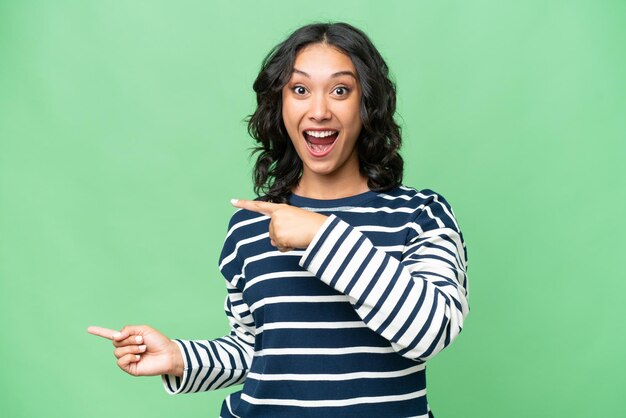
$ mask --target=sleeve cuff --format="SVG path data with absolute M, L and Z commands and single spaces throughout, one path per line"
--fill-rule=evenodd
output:
M 166 392 L 171 395 L 179 394 L 180 393 L 185 393 L 184 388 L 188 386 L 189 376 L 190 376 L 189 367 L 189 363 L 188 350 L 185 349 L 183 341 L 176 339 L 178 340 L 173 340 L 177 345 L 181 353 L 183 359 L 184 367 L 183 376 L 181 377 L 176 376 L 167 374 L 162 375 L 162 383 Z
M 322 226 L 318 231 L 309 245 L 305 251 L 299 263 L 300 266 L 306 269 L 308 269 L 311 263 L 320 249 L 326 239 L 332 230 L 340 221 L 336 216 L 331 214 L 327 219 Z

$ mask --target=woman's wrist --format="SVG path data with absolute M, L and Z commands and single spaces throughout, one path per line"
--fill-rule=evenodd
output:
M 170 343 L 170 356 L 171 364 L 170 369 L 168 374 L 173 375 L 178 377 L 182 377 L 184 373 L 184 363 L 183 359 L 182 354 L 178 345 L 175 341 L 171 340 Z

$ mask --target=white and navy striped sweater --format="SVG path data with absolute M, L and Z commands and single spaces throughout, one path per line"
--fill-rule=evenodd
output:
M 233 216 L 220 260 L 220 268 L 227 281 L 228 295 L 224 306 L 232 328 L 230 335 L 214 340 L 176 340 L 183 354 L 185 369 L 183 377 L 163 376 L 165 388 L 171 394 L 203 391 L 244 383 L 243 389 L 226 398 L 220 417 L 432 417 L 426 398 L 425 362 L 450 343 L 460 332 L 469 309 L 465 245 L 451 208 L 441 196 L 429 190 L 417 191 L 402 186 L 385 193 L 370 192 L 335 200 L 317 200 L 291 195 L 290 204 L 330 216 L 307 249 L 282 253 L 270 245 L 267 216 L 239 209 Z

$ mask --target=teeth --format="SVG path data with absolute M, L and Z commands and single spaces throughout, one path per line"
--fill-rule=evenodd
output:
M 338 131 L 305 131 L 306 134 L 317 138 L 322 138 L 330 136 L 336 133 Z

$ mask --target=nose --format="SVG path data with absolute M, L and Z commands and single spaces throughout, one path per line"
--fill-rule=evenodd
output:
M 328 120 L 331 118 L 331 114 L 329 106 L 328 99 L 325 95 L 321 94 L 319 95 L 312 95 L 311 102 L 309 112 L 309 118 L 314 121 L 318 122 Z

